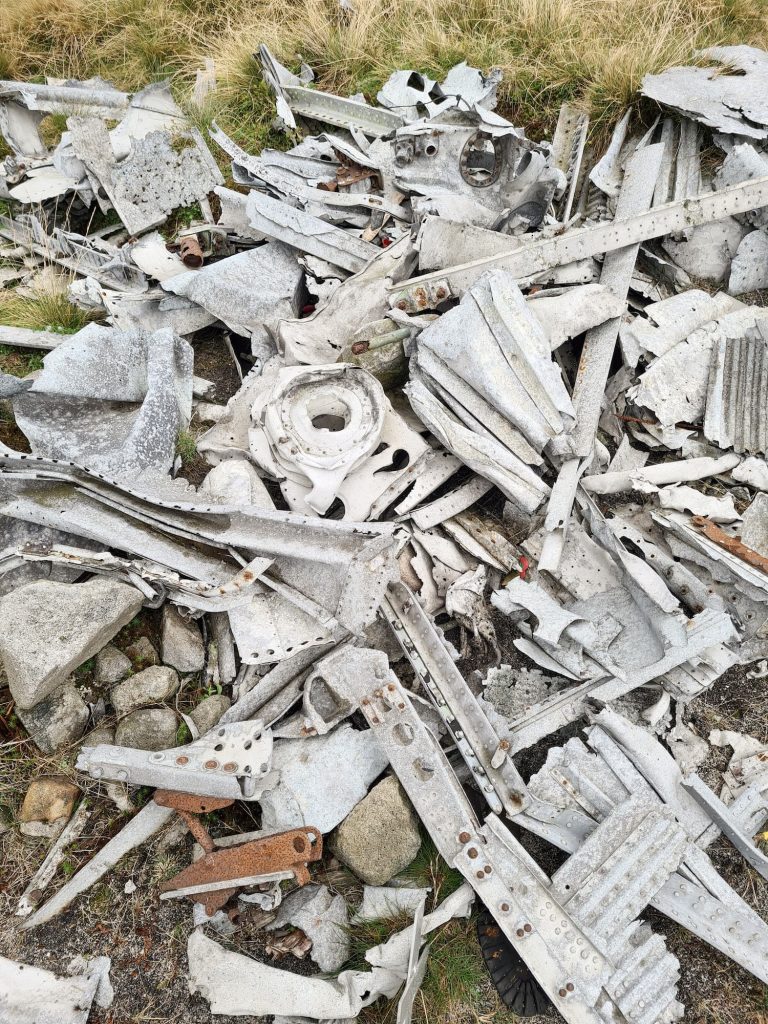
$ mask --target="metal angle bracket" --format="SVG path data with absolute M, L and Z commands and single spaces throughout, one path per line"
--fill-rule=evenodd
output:
M 574 230 L 551 239 L 537 240 L 504 254 L 495 255 L 459 265 L 440 269 L 411 279 L 405 289 L 399 284 L 389 286 L 390 305 L 408 304 L 418 296 L 425 295 L 433 284 L 438 281 L 458 295 L 468 288 L 487 270 L 499 267 L 509 271 L 517 278 L 522 278 L 579 260 L 593 257 L 731 216 L 768 206 L 768 176 L 749 180 L 728 188 L 655 207 L 647 212 L 591 227 Z
M 768 880 L 768 857 L 754 845 L 750 837 L 742 831 L 739 821 L 732 813 L 729 807 L 724 804 L 695 773 L 686 777 L 682 783 L 684 788 L 706 812 L 745 859 L 762 877 Z
M 225 905 L 238 888 L 248 885 L 267 883 L 293 876 L 300 887 L 310 880 L 308 863 L 321 859 L 323 848 L 322 834 L 311 825 L 298 828 L 255 839 L 240 845 L 216 850 L 209 836 L 205 835 L 204 855 L 160 886 L 161 899 L 187 895 L 195 902 L 203 904 L 209 916 Z
M 503 811 L 512 816 L 521 812 L 527 804 L 526 786 L 508 753 L 509 744 L 499 736 L 456 667 L 439 632 L 423 610 L 410 590 L 402 583 L 392 583 L 388 589 L 381 610 L 428 696 L 445 722 L 455 742 L 491 809 L 498 814 Z
M 106 744 L 82 748 L 75 767 L 97 779 L 103 778 L 138 785 L 146 785 L 204 796 L 246 800 L 258 800 L 267 785 L 271 764 L 273 740 L 271 730 L 264 728 L 261 720 L 221 725 L 213 732 L 184 746 L 153 752 Z
M 389 757 L 391 765 L 443 857 L 462 873 L 496 920 L 502 932 L 534 972 L 540 984 L 566 1021 L 576 1024 L 603 1024 L 622 1021 L 633 993 L 615 991 L 622 974 L 621 962 L 613 963 L 600 940 L 582 927 L 561 904 L 549 879 L 494 814 L 481 827 L 441 748 L 415 711 L 407 693 L 397 681 L 363 696 L 367 684 L 361 680 L 354 695 L 369 725 Z M 677 965 L 674 958 L 665 953 L 664 976 L 659 979 L 659 990 L 665 998 L 674 982 L 669 970 Z M 637 1021 L 673 1020 L 675 1016 L 647 1016 L 658 1008 L 655 1003 L 637 1017 Z

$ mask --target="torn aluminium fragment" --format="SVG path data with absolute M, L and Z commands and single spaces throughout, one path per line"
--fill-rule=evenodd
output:
M 538 454 L 551 439 L 569 428 L 573 423 L 574 411 L 558 366 L 552 360 L 550 346 L 543 329 L 529 307 L 511 275 L 499 270 L 489 272 L 466 293 L 459 305 L 445 313 L 418 335 L 416 365 L 428 374 L 433 363 L 422 363 L 422 353 L 426 350 L 463 381 L 515 428 Z M 521 444 L 515 454 L 532 462 L 525 447 Z
M 32 522 L 55 520 L 58 529 L 71 520 L 72 532 L 111 547 L 119 537 L 125 547 L 132 527 L 134 553 L 166 564 L 167 552 L 174 551 L 172 568 L 179 569 L 178 558 L 187 562 L 192 576 L 200 578 L 196 559 L 203 555 L 206 577 L 221 584 L 229 577 L 230 550 L 245 549 L 251 559 L 256 553 L 275 561 L 276 575 L 262 578 L 261 584 L 297 603 L 308 614 L 321 617 L 328 628 L 344 627 L 357 634 L 375 618 L 382 595 L 396 572 L 394 526 L 347 524 L 261 509 L 211 505 L 164 497 L 110 481 L 75 465 L 5 452 L 0 455 L 0 490 L 2 513 Z M 189 555 L 179 550 L 174 540 L 185 540 Z M 217 574 L 211 555 L 217 553 L 220 567 Z
M 100 183 L 127 230 L 132 234 L 139 234 L 162 223 L 174 209 L 203 201 L 215 186 L 223 184 L 223 177 L 198 130 L 181 128 L 176 136 L 167 130 L 152 131 L 142 137 L 130 137 L 130 152 L 119 161 L 114 149 L 112 137 L 104 122 L 98 118 L 74 116 L 67 120 L 76 154 Z
M 151 333 L 140 330 L 121 331 L 91 323 L 45 355 L 43 369 L 31 390 L 16 400 L 14 407 L 17 423 L 30 442 L 33 452 L 49 458 L 88 462 L 91 468 L 121 478 L 137 479 L 144 472 L 169 473 L 174 463 L 177 435 L 188 426 L 192 411 L 193 353 L 190 345 L 167 329 Z

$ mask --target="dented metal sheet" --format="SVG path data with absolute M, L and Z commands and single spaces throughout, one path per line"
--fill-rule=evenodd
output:
M 379 248 L 350 232 L 336 227 L 288 204 L 256 192 L 251 192 L 246 201 L 245 210 L 250 226 L 258 237 L 272 238 L 303 252 L 308 253 L 345 269 L 354 274 L 360 272 L 380 252 Z
M 698 53 L 699 59 L 709 59 L 713 66 L 672 68 L 657 75 L 646 75 L 642 82 L 641 91 L 645 96 L 678 110 L 719 131 L 761 139 L 768 136 L 768 103 L 765 99 L 765 88 L 768 81 L 768 58 L 762 50 L 744 45 L 712 47 Z
M 169 131 L 154 131 L 142 136 L 129 137 L 129 152 L 119 160 L 110 133 L 102 120 L 74 115 L 67 120 L 76 154 L 100 183 L 130 233 L 138 234 L 163 222 L 175 208 L 192 204 L 206 198 L 208 193 L 223 182 L 223 178 L 200 133 L 194 128 L 187 129 L 182 125 L 175 137 Z

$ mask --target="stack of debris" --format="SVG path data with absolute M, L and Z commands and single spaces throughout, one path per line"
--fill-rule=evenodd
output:
M 101 313 L 104 322 L 65 338 L 6 330 L 3 339 L 52 349 L 32 381 L 2 382 L 31 452 L 0 448 L 0 655 L 19 717 L 44 752 L 81 741 L 77 769 L 125 801 L 125 786 L 153 786 L 155 797 L 48 901 L 34 907 L 88 814 L 75 811 L 21 901 L 25 929 L 50 920 L 177 813 L 199 843 L 198 857 L 162 886 L 161 898 L 190 897 L 196 926 L 189 940 L 190 985 L 217 1013 L 348 1020 L 378 998 L 399 998 L 398 1021 L 407 1022 L 427 964 L 427 932 L 483 903 L 482 946 L 504 1000 L 522 1015 L 552 1003 L 568 1022 L 661 1024 L 681 1018 L 678 962 L 641 916 L 650 905 L 768 984 L 768 926 L 720 875 L 705 851 L 720 834 L 766 879 L 768 857 L 752 839 L 768 821 L 768 751 L 759 738 L 727 733 L 709 739 L 735 748 L 719 796 L 697 774 L 711 747 L 691 726 L 690 706 L 728 670 L 768 656 L 768 311 L 752 293 L 768 287 L 768 54 L 742 46 L 702 54 L 702 65 L 647 77 L 642 91 L 662 108 L 646 131 L 623 117 L 601 159 L 593 159 L 587 115 L 564 106 L 552 142 L 534 142 L 494 110 L 499 76 L 458 64 L 440 84 L 410 70 L 394 73 L 373 104 L 312 89 L 309 68 L 295 76 L 262 47 L 258 56 L 285 130 L 318 122 L 326 128 L 287 150 L 247 154 L 214 125 L 210 139 L 231 158 L 232 189 L 163 84 L 129 96 L 102 82 L 0 83 L 0 127 L 9 145 L 0 233 L 31 270 L 47 259 L 75 273 L 70 300 Z M 332 854 L 366 884 L 355 921 L 409 913 L 414 923 L 365 955 L 370 968 L 307 978 L 226 950 L 203 931 L 235 935 L 239 912 L 257 906 L 276 955 L 310 955 L 324 975 L 339 972 L 349 958 L 347 901 L 310 876 L 329 833 Z M 419 821 L 466 885 L 424 916 L 425 891 L 388 885 L 419 852 Z M 194 347 L 202 330 L 215 332 L 224 358 L 247 373 L 227 404 L 208 402 L 210 386 L 194 376 Z M 142 608 L 157 609 L 163 649 L 142 672 L 111 642 Z M 199 817 L 246 800 L 261 814 L 259 831 L 213 838 Z M 197 489 L 181 476 L 175 440 L 192 423 L 209 425 L 196 444 L 211 468 Z M 510 822 L 566 852 L 564 865 L 548 876 L 509 829 Z M 183 717 L 191 740 L 179 735 L 178 696 L 192 673 L 219 691 Z M 175 208 L 197 202 L 202 217 L 169 242 L 157 231 Z M 47 113 L 69 113 L 63 139 L 48 152 L 37 126 Z M 85 695 L 75 671 L 95 655 L 97 689 Z M 538 770 L 523 777 L 514 757 L 536 746 Z M 24 997 L 2 1019 L 25 1021 Z M 102 974 L 81 979 L 93 999 Z M 87 230 L 97 208 L 110 226 Z M 76 981 L 59 978 L 63 1006 Z

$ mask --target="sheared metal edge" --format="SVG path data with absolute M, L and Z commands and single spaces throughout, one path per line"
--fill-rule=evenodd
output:
M 498 735 L 457 669 L 440 634 L 408 588 L 403 583 L 392 583 L 382 603 L 381 610 L 427 694 L 448 727 L 462 756 L 475 777 L 489 806 L 499 813 L 503 810 L 512 815 L 520 812 L 526 804 L 526 787 L 506 750 L 505 742 Z
M 697 775 L 693 774 L 683 780 L 683 786 L 707 813 L 745 859 L 762 877 L 768 880 L 768 857 L 754 845 L 750 837 L 745 834 L 727 806 L 713 793 Z
M 30 929 L 47 922 L 61 912 L 79 895 L 87 890 L 116 865 L 121 858 L 151 837 L 171 819 L 175 812 L 171 807 L 161 807 L 151 801 L 131 819 L 127 825 L 100 850 L 60 890 L 21 925 L 21 929 Z
M 552 453 L 565 461 L 554 485 L 545 522 L 546 533 L 539 563 L 540 569 L 554 572 L 560 562 L 579 478 L 585 469 L 585 460 L 591 459 L 604 394 L 621 321 L 621 317 L 611 319 L 587 332 L 582 350 L 572 398 L 576 414 L 576 424 L 569 438 L 556 438 L 549 444 Z M 658 144 L 637 150 L 628 164 L 617 204 L 617 219 L 641 213 L 650 206 L 665 147 Z M 604 261 L 600 281 L 617 296 L 626 297 L 635 267 L 639 245 L 635 244 L 607 254 Z
M 592 1024 L 624 1021 L 620 1004 L 627 1008 L 627 990 L 619 991 L 631 951 L 627 942 L 608 952 L 599 936 L 585 928 L 563 908 L 551 882 L 494 814 L 481 827 L 441 748 L 413 709 L 409 695 L 394 678 L 386 688 L 367 693 L 370 684 L 360 679 L 355 696 L 368 722 L 442 856 L 462 873 L 496 920 L 505 936 L 525 961 L 566 1021 L 576 1024 Z M 658 979 L 656 995 L 662 1005 L 654 1005 L 649 1021 L 670 1021 L 679 1018 L 679 1004 L 669 1000 L 674 971 L 665 969 Z M 676 968 L 676 961 L 669 956 L 667 966 Z
M 202 580 L 206 586 L 213 588 L 226 586 L 238 564 L 231 556 L 230 550 L 219 558 L 188 543 L 189 537 L 183 541 L 166 536 L 158 530 L 148 530 L 142 522 L 135 523 L 111 507 L 102 505 L 73 486 L 65 497 L 59 490 L 55 512 L 51 507 L 47 484 L 40 484 L 39 495 L 35 493 L 34 479 L 31 486 L 23 481 L 20 489 L 15 480 L 9 485 L 0 471 L 0 482 L 6 484 L 4 490 L 21 492 L 11 497 L 0 500 L 3 515 L 42 526 L 57 527 L 106 545 L 114 542 L 115 537 L 119 535 L 122 549 L 131 549 L 150 560 L 163 565 L 193 580 Z M 146 588 L 138 583 L 141 578 L 137 574 L 132 581 L 146 594 Z M 255 580 L 248 585 L 255 586 Z
M 252 190 L 246 201 L 246 215 L 250 225 L 259 237 L 266 236 L 339 266 L 353 274 L 359 273 L 381 252 L 380 248 L 356 236 L 353 232 L 338 228 L 300 209 Z
M 658 206 L 638 215 L 621 216 L 608 223 L 571 231 L 551 239 L 543 239 L 523 245 L 507 254 L 501 254 L 442 269 L 410 279 L 405 290 L 400 283 L 388 286 L 391 306 L 404 301 L 437 281 L 447 283 L 457 296 L 468 288 L 487 270 L 498 266 L 509 271 L 518 279 L 559 266 L 639 244 L 644 241 L 768 206 L 768 176 L 747 181 L 725 189 Z
M 642 94 L 718 131 L 761 139 L 768 135 L 768 106 L 765 100 L 765 86 L 768 79 L 768 60 L 764 51 L 747 45 L 713 46 L 696 52 L 696 57 L 709 59 L 716 66 L 671 67 L 659 74 L 645 74 L 641 87 Z
M 567 774 L 558 774 L 551 761 L 558 748 L 553 748 L 544 767 L 530 779 L 531 809 L 516 818 L 516 823 L 566 852 L 573 853 L 614 805 L 616 798 L 601 790 L 598 769 L 611 771 L 610 777 L 622 792 L 658 798 L 624 752 L 598 726 L 589 731 L 590 754 L 579 740 L 570 740 L 560 751 L 569 751 L 575 742 L 583 752 L 582 758 L 569 758 Z M 691 842 L 687 849 L 683 865 L 664 884 L 650 901 L 650 905 L 704 940 L 764 982 L 768 980 L 768 926 L 735 892 L 720 876 L 703 850 Z M 569 804 L 562 810 L 538 798 L 540 778 L 547 774 L 561 787 Z
M 163 601 L 167 595 L 174 603 L 212 613 L 226 611 L 248 600 L 250 590 L 254 589 L 258 580 L 273 563 L 271 559 L 255 558 L 228 582 L 216 586 L 181 577 L 176 573 L 163 571 L 157 563 L 151 561 L 119 558 L 108 552 L 98 552 L 61 545 L 57 547 L 28 543 L 12 551 L 9 558 L 0 557 L 0 575 L 24 561 L 44 561 L 66 566 L 80 566 L 85 571 L 115 575 L 142 590 L 150 600 Z
M 339 591 L 331 599 L 335 605 L 331 612 L 353 632 L 358 631 L 374 619 L 385 587 L 396 576 L 395 553 L 395 527 L 387 524 L 354 524 L 318 519 L 277 511 L 201 505 L 183 501 L 173 502 L 134 489 L 73 464 L 33 456 L 0 453 L 0 477 L 65 482 L 116 507 L 129 516 L 148 521 L 153 527 L 220 547 L 264 551 L 281 560 L 281 579 L 266 581 L 272 589 L 280 589 L 285 596 L 301 582 L 305 586 L 317 581 L 317 571 L 308 577 L 307 563 L 328 566 L 341 575 Z M 303 587 L 299 584 L 293 600 L 301 601 Z M 317 604 L 307 597 L 304 602 L 308 611 Z
M 614 678 L 584 683 L 555 694 L 543 702 L 529 709 L 523 717 L 511 723 L 508 736 L 511 755 L 530 746 L 578 718 L 585 712 L 587 699 L 609 702 L 663 675 L 670 670 L 700 655 L 715 644 L 729 640 L 736 635 L 729 615 L 706 608 L 687 623 L 685 644 L 667 650 L 659 661 L 643 668 L 625 678 Z

